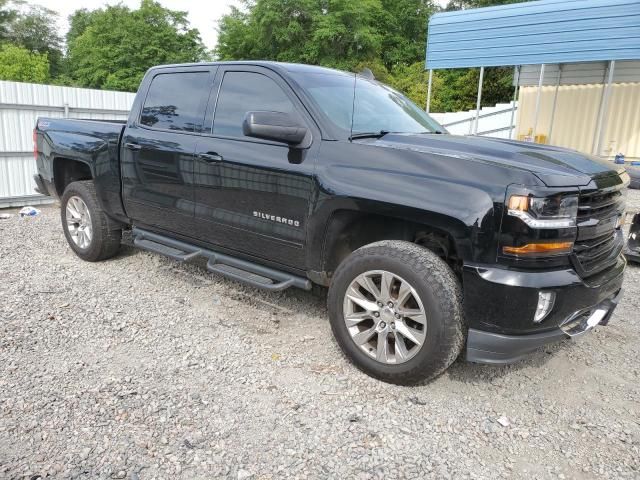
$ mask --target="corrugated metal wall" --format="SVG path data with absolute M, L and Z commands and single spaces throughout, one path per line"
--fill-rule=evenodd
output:
M 598 112 L 603 92 L 603 85 L 573 85 L 559 87 L 558 98 L 552 132 L 546 143 L 571 148 L 591 154 L 593 149 Z M 611 86 L 611 95 L 609 102 L 607 119 L 604 125 L 604 139 L 600 152 L 592 152 L 607 157 L 613 157 L 619 152 L 623 152 L 628 160 L 640 160 L 640 83 L 618 83 Z M 538 87 L 520 87 L 519 110 L 517 126 L 517 135 L 526 135 L 533 126 Z M 543 86 L 536 135 L 542 134 L 548 137 L 551 124 L 551 116 L 555 87 Z
M 492 7 L 462 10 L 433 14 L 429 20 L 427 54 L 427 69 L 536 64 L 617 60 L 631 60 L 640 58 L 640 2 L 636 0 L 542 0 Z
M 608 68 L 608 62 L 587 62 L 589 63 L 551 64 L 545 65 L 543 81 L 543 85 L 556 85 L 561 67 L 560 85 L 602 84 L 607 80 Z M 640 82 L 640 61 L 616 61 L 614 70 L 613 83 L 625 83 Z M 519 86 L 537 86 L 539 81 L 540 71 L 540 65 L 522 65 L 518 82 Z
M 33 149 L 32 133 L 38 116 L 98 119 L 126 119 L 136 94 L 130 93 L 14 82 L 0 81 L 0 208 L 41 202 L 47 198 L 35 194 L 32 176 L 36 171 Z

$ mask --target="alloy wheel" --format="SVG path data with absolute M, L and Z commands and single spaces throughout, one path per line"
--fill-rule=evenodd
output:
M 370 357 L 383 364 L 399 364 L 408 361 L 418 353 L 424 344 L 427 331 L 427 319 L 424 307 L 414 287 L 400 276 L 384 270 L 366 271 L 354 279 L 346 290 L 343 305 L 343 317 L 350 335 L 355 344 Z
M 73 196 L 68 199 L 66 209 L 66 219 L 68 232 L 73 242 L 80 248 L 88 248 L 91 243 L 93 233 L 91 216 L 88 208 L 85 202 L 78 196 Z

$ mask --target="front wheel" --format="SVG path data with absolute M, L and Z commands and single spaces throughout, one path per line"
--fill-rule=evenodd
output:
M 100 207 L 98 203 L 94 185 L 92 181 L 78 181 L 69 184 L 65 190 L 61 202 L 61 219 L 65 236 L 70 246 L 77 256 L 86 261 L 99 261 L 113 257 L 118 251 L 121 241 L 121 227 L 110 219 Z
M 340 347 L 359 369 L 376 378 L 395 384 L 413 384 L 436 377 L 450 366 L 460 353 L 464 345 L 465 333 L 462 310 L 462 294 L 459 282 L 447 264 L 429 250 L 406 241 L 382 241 L 357 249 L 339 265 L 331 284 L 328 297 L 328 305 L 332 330 Z

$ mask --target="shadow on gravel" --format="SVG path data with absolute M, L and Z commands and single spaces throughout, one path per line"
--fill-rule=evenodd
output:
M 229 288 L 225 295 L 237 301 L 246 303 L 265 312 L 271 312 L 275 310 L 289 310 L 293 308 L 299 313 L 317 313 L 321 315 L 326 315 L 326 305 L 327 289 L 315 286 L 310 292 L 294 288 L 278 292 L 270 292 L 251 287 L 208 271 L 206 267 L 208 259 L 202 258 L 197 258 L 191 261 L 184 263 L 176 261 L 159 254 L 144 251 L 134 247 L 128 239 L 124 236 L 121 251 L 111 261 L 123 260 L 136 255 L 150 255 L 166 262 L 166 267 L 153 267 L 161 269 L 169 269 L 175 272 L 180 272 L 190 283 L 202 286 L 202 279 L 209 279 L 213 282 L 223 284 Z M 212 298 L 218 294 L 212 288 Z M 285 299 L 287 306 L 283 305 Z
M 135 255 L 141 251 L 140 249 L 136 248 L 131 245 L 123 243 L 120 248 L 116 256 L 109 261 L 117 261 L 121 259 L 126 259 Z

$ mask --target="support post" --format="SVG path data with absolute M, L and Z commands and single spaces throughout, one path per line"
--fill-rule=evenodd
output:
M 540 104 L 544 74 L 545 68 L 545 64 L 541 64 L 540 72 L 536 102 L 534 118 L 533 127 L 532 129 L 533 141 L 535 144 L 535 140 L 538 120 L 539 116 Z
M 604 125 L 607 119 L 608 104 L 611 92 L 611 87 L 613 80 L 615 65 L 615 61 L 613 60 L 609 62 L 608 73 L 608 77 L 606 82 L 601 100 L 598 116 L 594 141 L 594 146 L 591 152 L 595 155 L 600 156 L 600 152 L 604 136 Z
M 557 104 L 557 100 L 563 67 L 563 65 L 559 63 L 558 68 L 558 74 L 555 89 L 552 108 L 550 124 L 548 135 L 548 143 L 551 143 L 551 138 L 554 124 L 556 108 Z
M 474 135 L 478 136 L 478 131 L 479 117 L 481 105 L 482 91 L 484 71 L 484 65 L 480 69 L 479 81 L 478 86 L 478 90 L 476 108 L 476 112 L 474 126 Z
M 430 109 L 431 93 L 432 89 L 433 71 L 432 69 L 429 70 L 428 83 L 427 95 L 426 106 L 426 113 L 430 113 Z
M 65 102 L 64 105 L 64 118 L 69 118 L 69 104 Z
M 515 69 L 516 74 L 514 91 L 512 105 L 510 122 L 509 139 L 513 138 L 514 125 L 516 105 L 518 99 L 519 85 L 519 81 L 521 66 L 516 66 L 516 71 Z

